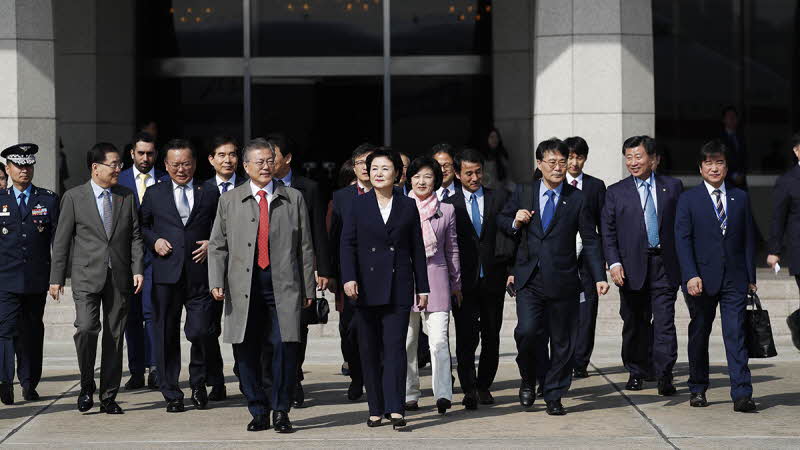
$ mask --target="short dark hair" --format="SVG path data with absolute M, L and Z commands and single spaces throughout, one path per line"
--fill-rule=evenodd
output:
M 353 151 L 351 155 L 351 162 L 355 163 L 355 161 L 358 157 L 368 153 L 376 150 L 376 146 L 370 143 L 366 142 L 356 147 Z
M 0 172 L 2 172 L 6 177 L 7 175 L 6 166 L 1 161 L 0 164 Z
M 482 153 L 474 149 L 470 148 L 466 148 L 459 152 L 454 159 L 454 166 L 456 173 L 460 173 L 462 163 L 464 162 L 479 163 L 483 168 L 485 160 Z
M 366 165 L 369 173 L 371 163 L 375 158 L 384 157 L 390 160 L 396 172 L 396 176 L 392 184 L 397 184 L 400 180 L 402 176 L 402 166 L 403 168 L 402 160 L 397 152 L 388 147 L 378 147 L 366 158 Z
M 356 180 L 356 177 L 352 160 L 348 159 L 341 166 L 339 172 L 337 181 L 338 183 L 338 187 L 341 188 L 348 186 L 354 181 Z
M 418 157 L 411 161 L 407 170 L 407 177 L 406 184 L 410 189 L 411 183 L 411 178 L 421 170 L 426 167 L 431 169 L 434 175 L 434 191 L 438 190 L 441 186 L 443 181 L 443 174 L 440 166 L 438 162 L 430 156 L 425 155 Z
M 569 157 L 569 150 L 565 143 L 561 140 L 554 137 L 540 142 L 537 147 L 535 151 L 535 156 L 536 160 L 543 161 L 544 153 L 549 152 L 553 152 L 560 153 L 565 159 Z
M 181 138 L 175 138 L 168 141 L 163 147 L 163 154 L 166 156 L 169 150 L 185 149 L 189 149 L 191 153 L 192 158 L 196 160 L 196 154 L 195 149 L 193 145 L 189 140 Z
M 728 159 L 728 150 L 726 145 L 719 139 L 716 139 L 709 141 L 702 145 L 697 155 L 697 162 L 699 166 L 710 156 L 719 154 L 723 156 L 727 163 Z
M 448 154 L 451 158 L 455 159 L 456 154 L 455 149 L 451 144 L 444 142 L 433 145 L 429 153 L 430 156 L 434 156 L 439 153 L 443 153 Z
M 627 149 L 636 148 L 640 146 L 644 146 L 646 153 L 650 156 L 656 156 L 657 154 L 656 143 L 654 139 L 646 135 L 639 136 L 633 136 L 626 139 L 623 144 L 622 149 L 622 154 L 625 155 Z
M 738 109 L 733 105 L 727 105 L 725 106 L 724 106 L 721 113 L 721 117 L 725 118 L 725 115 L 729 112 L 733 112 L 738 118 Z
M 217 149 L 222 146 L 229 144 L 233 145 L 237 154 L 239 153 L 239 146 L 237 140 L 231 136 L 227 135 L 217 135 L 212 138 L 211 145 L 209 152 L 209 156 L 214 157 Z
M 130 144 L 131 149 L 135 148 L 136 144 L 139 142 L 143 142 L 148 143 L 155 144 L 155 140 L 153 136 L 149 133 L 145 132 L 137 132 L 132 138 Z
M 279 148 L 283 156 L 286 156 L 292 154 L 294 149 L 294 142 L 285 133 L 279 132 L 274 132 L 267 135 L 266 140 L 273 144 L 274 146 Z
M 570 153 L 574 152 L 579 156 L 588 157 L 589 149 L 588 144 L 585 139 L 579 136 L 568 137 L 564 142 L 568 148 Z
M 92 147 L 87 153 L 87 167 L 91 170 L 93 164 L 98 163 L 103 163 L 106 159 L 106 155 L 109 153 L 116 153 L 121 156 L 120 152 L 113 144 L 106 142 L 99 142 Z

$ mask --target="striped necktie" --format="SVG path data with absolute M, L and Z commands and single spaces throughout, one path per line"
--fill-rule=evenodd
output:
M 715 210 L 718 220 L 721 231 L 724 236 L 727 226 L 727 218 L 724 206 L 722 200 L 722 193 L 720 189 L 715 189 L 712 193 L 716 198 L 716 205 Z

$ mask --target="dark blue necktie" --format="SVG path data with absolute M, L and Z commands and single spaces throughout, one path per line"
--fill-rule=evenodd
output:
M 544 209 L 541 216 L 543 232 L 547 230 L 552 219 L 554 214 L 555 206 L 554 199 L 555 193 L 553 190 L 549 190 L 544 193 L 548 198 Z
M 221 183 L 222 187 L 222 193 L 224 193 L 228 191 L 230 187 L 231 183 L 231 182 L 228 181 Z
M 26 200 L 26 195 L 24 192 L 19 195 L 19 208 L 20 216 L 24 218 L 27 214 L 28 210 Z

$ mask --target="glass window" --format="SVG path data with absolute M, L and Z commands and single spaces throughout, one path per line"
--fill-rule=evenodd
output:
M 491 1 L 481 0 L 401 0 L 391 2 L 391 39 L 392 55 L 429 55 L 452 54 L 489 54 L 491 47 Z
M 252 56 L 382 56 L 382 5 L 380 0 L 252 0 Z
M 234 57 L 243 55 L 243 14 L 241 1 L 227 0 L 173 0 L 168 2 L 159 0 L 144 0 L 139 3 L 138 26 L 139 53 L 148 58 L 169 57 Z

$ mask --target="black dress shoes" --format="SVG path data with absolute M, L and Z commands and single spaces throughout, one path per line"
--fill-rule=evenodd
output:
M 407 411 L 415 411 L 419 410 L 419 405 L 417 401 L 410 401 L 404 403 L 404 409 Z
M 201 410 L 207 408 L 208 400 L 207 390 L 205 386 L 201 386 L 198 388 L 192 388 L 191 400 L 195 407 Z
M 479 400 L 480 404 L 485 405 L 490 405 L 495 403 L 494 399 L 490 391 L 488 390 L 479 390 L 478 393 Z
M 671 378 L 665 378 L 667 377 L 658 380 L 658 394 L 662 396 L 671 396 L 676 394 L 677 390 L 673 384 Z
M 452 404 L 453 403 L 449 400 L 444 398 L 441 398 L 437 400 L 436 404 L 438 413 L 442 415 L 446 414 L 446 411 L 451 408 Z
M 706 398 L 705 393 L 691 393 L 690 400 L 690 406 L 695 407 L 705 407 L 709 405 Z
M 469 410 L 476 410 L 478 407 L 478 396 L 476 391 L 472 391 L 465 393 L 464 397 L 462 401 L 462 405 Z
M 352 381 L 349 386 L 348 390 L 347 395 L 348 400 L 353 401 L 358 401 L 363 395 L 363 384 Z
M 631 375 L 626 385 L 625 389 L 632 391 L 639 391 L 643 389 L 644 379 L 642 378 Z
M 171 413 L 177 413 L 184 412 L 185 408 L 184 403 L 182 399 L 176 399 L 172 400 L 169 400 L 166 408 L 166 412 Z
M 100 410 L 101 413 L 112 414 L 122 414 L 124 413 L 121 407 L 116 403 L 114 399 L 109 399 L 101 401 Z
M 304 402 L 304 391 L 301 383 L 298 381 L 293 392 L 292 397 L 292 407 L 296 407 L 299 408 L 303 406 Z
M 756 410 L 756 405 L 754 401 L 753 401 L 751 397 L 742 397 L 735 400 L 734 403 L 734 412 L 752 412 Z
M 88 391 L 82 389 L 79 394 L 77 402 L 78 410 L 81 412 L 85 412 L 90 410 L 94 406 L 93 399 L 93 391 Z
M 371 428 L 377 427 L 382 425 L 382 418 L 378 418 L 377 420 L 373 420 L 370 418 L 369 417 L 367 421 L 367 425 L 370 429 Z
M 284 411 L 273 411 L 272 416 L 273 426 L 276 432 L 281 433 L 292 433 L 293 431 L 292 425 L 289 419 L 288 413 Z
M 227 399 L 227 394 L 226 387 L 223 383 L 219 385 L 216 385 L 212 387 L 211 391 L 208 396 L 208 401 L 223 401 Z
M 524 408 L 530 408 L 533 406 L 536 396 L 532 388 L 528 384 L 524 383 L 519 387 L 519 397 L 520 405 Z
M 350 376 L 351 373 L 349 368 L 349 364 L 346 362 L 344 362 L 341 367 L 341 374 L 344 376 Z
M 6 405 L 10 405 L 14 404 L 14 398 L 13 383 L 0 383 L 0 401 Z
M 557 416 L 565 415 L 566 412 L 560 400 L 554 400 L 550 401 L 546 401 L 546 412 L 548 415 Z
M 577 379 L 582 379 L 590 377 L 586 368 L 575 368 L 573 373 L 573 377 Z
M 38 393 L 35 388 L 28 388 L 30 389 L 23 388 L 23 398 L 27 401 L 37 401 L 40 399 L 40 395 Z
M 124 385 L 125 390 L 134 390 L 143 388 L 145 385 L 145 381 L 144 374 L 132 374 L 128 381 Z
M 247 426 L 247 431 L 262 431 L 266 430 L 270 428 L 269 416 L 265 414 L 266 415 L 260 415 L 254 416 L 250 423 Z
M 155 368 L 151 368 L 148 376 L 147 383 L 147 387 L 152 390 L 158 390 L 160 386 L 160 380 L 158 372 Z

